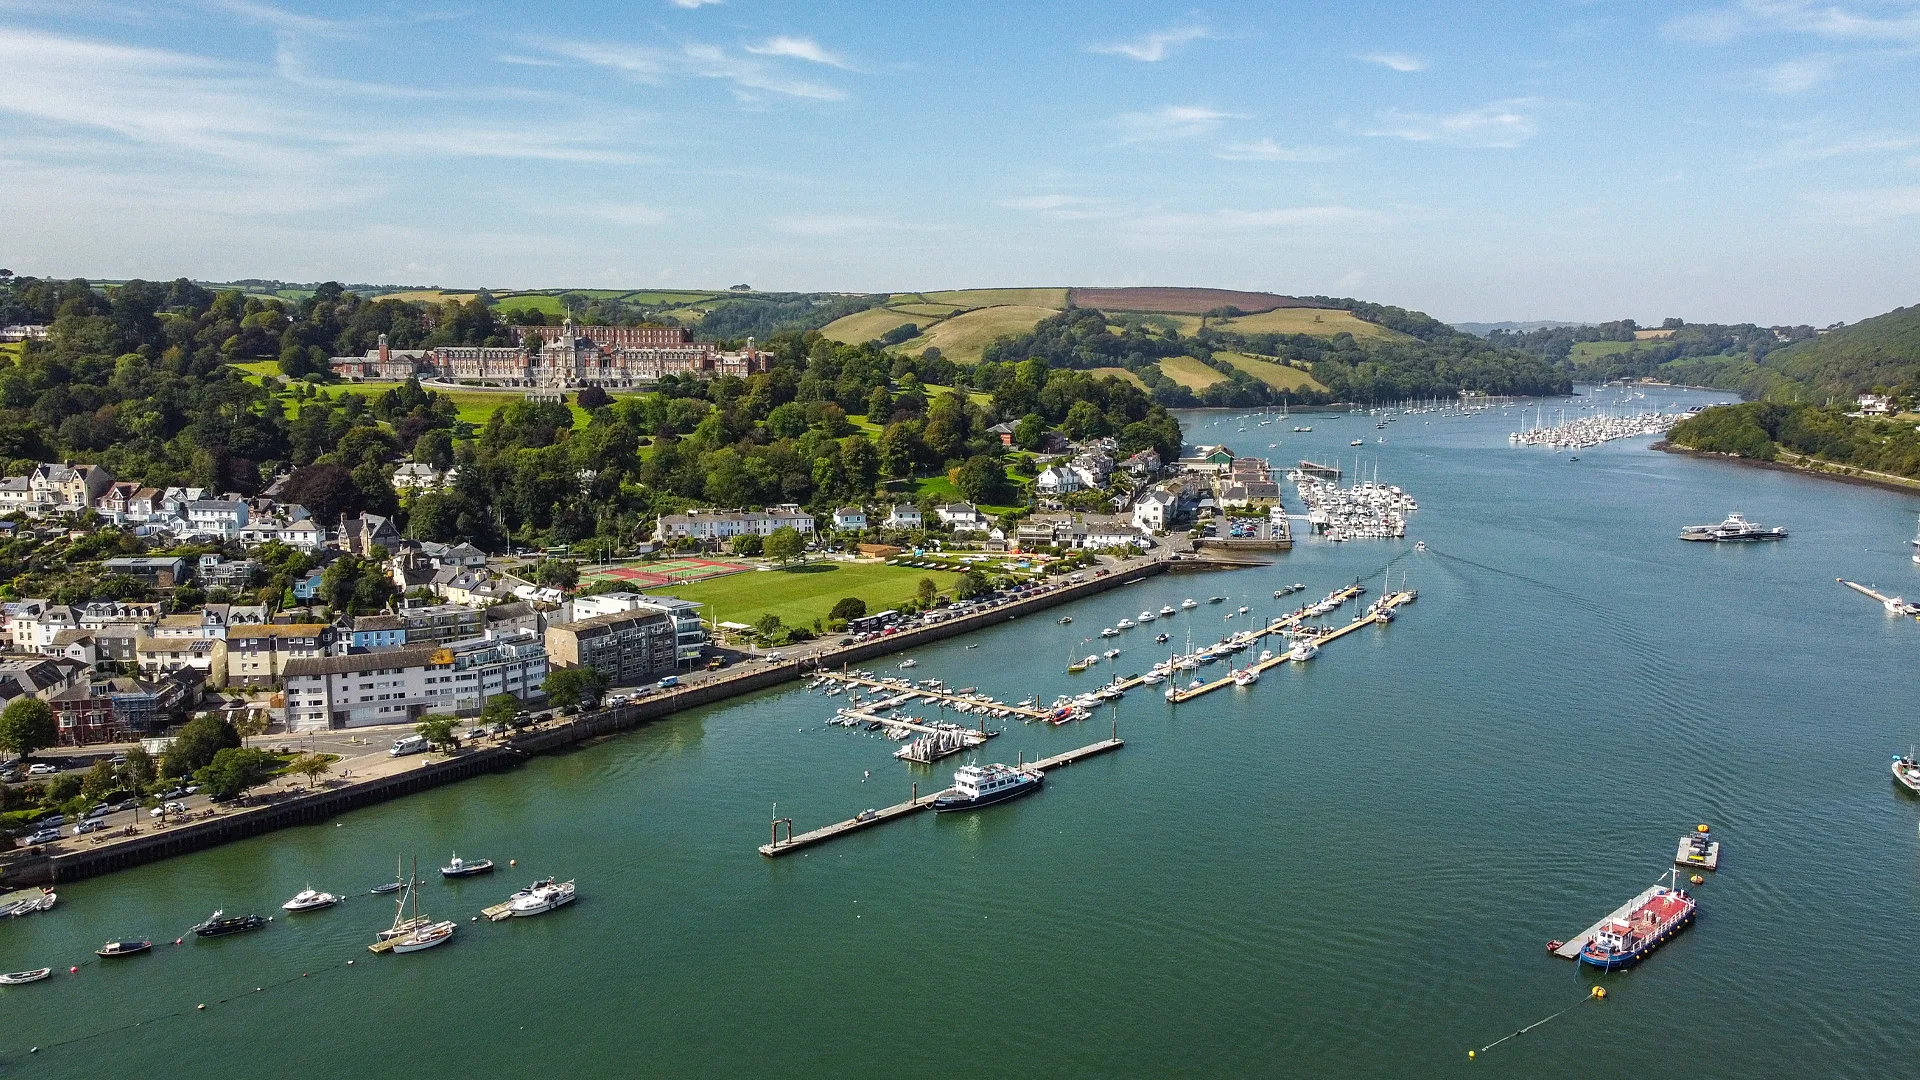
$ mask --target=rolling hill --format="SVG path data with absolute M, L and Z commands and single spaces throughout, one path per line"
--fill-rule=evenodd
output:
M 1799 388 L 1807 401 L 1850 396 L 1879 387 L 1894 388 L 1920 386 L 1920 304 L 1902 308 L 1769 352 L 1759 363 Z
M 1074 306 L 1095 308 L 1105 312 L 1132 312 L 1197 315 L 1225 307 L 1232 307 L 1247 313 L 1258 313 L 1285 307 L 1313 307 L 1312 302 L 1271 293 L 1184 287 L 1131 287 L 1127 288 L 1074 288 L 1068 291 Z

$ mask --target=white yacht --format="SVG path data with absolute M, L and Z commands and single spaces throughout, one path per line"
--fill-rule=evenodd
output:
M 314 890 L 308 886 L 282 905 L 283 909 L 289 912 L 300 912 L 324 909 L 340 902 L 340 897 L 330 893 Z
M 456 924 L 450 921 L 434 922 L 391 940 L 391 951 L 395 953 L 408 953 L 425 950 L 445 943 L 457 929 Z
M 1680 535 L 1682 540 L 1718 542 L 1745 542 L 1786 539 L 1788 533 L 1784 527 L 1768 527 L 1747 521 L 1742 514 L 1733 513 L 1717 525 L 1690 525 L 1685 527 Z
M 1106 638 L 1117 637 L 1120 631 L 1112 627 L 1102 628 L 1099 636 Z
M 1106 659 L 1112 659 L 1120 655 L 1121 650 L 1115 649 L 1109 649 L 1104 652 L 1103 655 Z
M 1188 610 L 1198 607 L 1198 602 L 1191 598 L 1186 598 L 1180 606 L 1183 610 Z
M 576 897 L 574 881 L 557 882 L 552 878 L 547 878 L 513 894 L 507 902 L 509 915 L 513 917 L 528 917 L 544 913 L 573 902 Z
M 1140 678 L 1140 683 L 1148 685 L 1155 685 L 1165 681 L 1165 676 L 1156 670 L 1148 673 Z
M 1236 686 L 1249 686 L 1260 679 L 1260 672 L 1250 667 L 1234 671 L 1232 678 Z
M 1302 638 L 1297 640 L 1287 654 L 1287 658 L 1292 661 L 1303 662 L 1313 659 L 1320 652 L 1318 647 L 1310 638 Z
M 1143 610 L 1138 617 L 1138 622 L 1144 624 L 1155 620 L 1157 617 L 1151 610 Z
M 917 660 L 911 658 L 907 658 L 898 665 L 900 669 L 910 669 L 917 666 Z
M 1176 614 L 1176 610 L 1171 606 L 1164 606 L 1159 610 L 1159 615 L 1163 617 Z M 1916 540 L 1916 544 L 1920 544 L 1920 540 Z
M 1116 628 L 1120 630 L 1130 629 L 1136 624 L 1130 619 L 1122 617 L 1116 624 Z

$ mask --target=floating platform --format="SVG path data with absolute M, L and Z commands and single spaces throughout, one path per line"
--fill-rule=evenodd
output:
M 1581 933 L 1553 950 L 1554 955 L 1570 960 L 1577 960 L 1581 951 L 1603 927 L 1613 921 L 1625 921 L 1631 913 L 1653 898 L 1663 886 L 1655 884 L 1594 923 Z
M 776 857 L 931 808 L 935 801 L 953 790 L 948 788 L 923 796 L 916 795 L 904 802 L 883 808 L 867 810 L 852 818 L 800 834 L 790 833 L 791 824 L 783 820 L 775 823 L 771 842 L 757 848 L 763 856 Z M 1026 764 L 1043 772 L 1115 750 L 1124 745 L 1124 741 L 1116 737 L 1070 750 L 1064 753 Z M 779 837 L 778 826 L 784 823 L 789 825 L 789 834 L 784 840 Z
M 1704 853 L 1696 852 L 1694 845 L 1695 833 L 1681 836 L 1674 861 L 1677 867 L 1717 871 L 1721 847 L 1720 840 L 1711 840 L 1706 844 Z

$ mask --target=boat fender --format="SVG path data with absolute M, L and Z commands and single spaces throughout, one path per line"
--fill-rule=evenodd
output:
M 201 1003 L 196 1006 L 196 1011 L 204 1011 L 206 1007 L 204 1003 Z
M 78 966 L 76 965 L 74 966 L 70 966 L 69 971 L 70 974 L 77 974 L 78 970 Z
M 1707 833 L 1710 831 L 1708 824 L 1699 824 L 1697 827 L 1697 831 L 1702 834 Z

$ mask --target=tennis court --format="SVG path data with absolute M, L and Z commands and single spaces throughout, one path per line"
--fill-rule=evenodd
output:
M 692 582 L 753 569 L 750 564 L 693 557 L 676 557 L 638 565 L 595 571 L 584 576 L 588 580 L 616 580 L 644 587 L 661 587 Z

